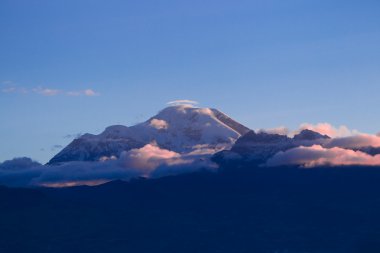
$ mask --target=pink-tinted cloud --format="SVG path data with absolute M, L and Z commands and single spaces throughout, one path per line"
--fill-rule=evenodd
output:
M 303 147 L 303 146 L 291 149 L 287 151 L 278 153 L 267 161 L 266 166 L 299 165 L 310 168 L 311 167 L 322 166 L 326 165 L 330 166 L 359 165 L 380 166 L 380 155 L 372 156 L 367 154 L 360 151 L 355 151 L 336 147 L 332 148 L 325 148 L 319 145 L 315 145 L 310 147 Z
M 160 148 L 155 145 L 151 144 L 146 144 L 143 148 L 137 149 L 133 149 L 127 152 L 123 152 L 120 158 L 120 161 L 124 167 L 132 168 L 141 170 L 143 172 L 150 172 L 159 166 L 164 165 L 170 165 L 177 164 L 186 163 L 186 161 L 182 160 L 180 154 L 175 152 Z
M 357 135 L 333 139 L 324 146 L 329 147 L 338 147 L 352 149 L 371 146 L 372 147 L 380 147 L 380 137 L 376 135 L 363 134 L 359 134 Z
M 84 95 L 89 96 L 96 96 L 100 94 L 91 89 L 87 89 L 85 90 L 84 91 Z
M 74 181 L 56 182 L 50 182 L 52 183 L 46 182 L 46 183 L 44 182 L 40 183 L 39 186 L 55 188 L 70 187 L 78 186 L 83 185 L 90 186 L 94 186 L 102 184 L 109 182 L 109 180 L 100 179 L 98 180 L 90 180 Z
M 141 148 L 123 152 L 120 158 L 113 157 L 101 159 L 101 161 L 93 162 L 78 161 L 59 164 L 50 166 L 37 163 L 28 158 L 18 158 L 0 163 L 0 185 L 17 186 L 39 186 L 60 187 L 82 185 L 94 185 L 104 183 L 113 180 L 127 180 L 138 177 L 159 177 L 191 172 L 203 169 L 209 169 L 214 170 L 217 166 L 204 155 L 194 154 L 181 154 L 168 150 L 160 148 L 153 144 L 148 144 Z
M 356 130 L 351 130 L 346 126 L 343 125 L 338 127 L 334 127 L 334 126 L 328 123 L 320 123 L 316 124 L 304 123 L 300 125 L 300 129 L 298 132 L 303 131 L 301 130 L 308 129 L 317 132 L 323 135 L 327 135 L 332 138 L 340 137 L 344 137 L 354 135 L 360 133 Z
M 99 93 L 94 91 L 95 90 L 89 89 L 85 89 L 87 90 L 71 91 L 65 92 L 66 95 L 71 96 L 96 96 L 100 95 Z

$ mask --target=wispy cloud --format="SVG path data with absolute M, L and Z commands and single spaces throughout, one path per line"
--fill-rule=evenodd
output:
M 4 81 L 3 80 L 1 90 L 0 88 L 1 93 L 5 93 L 26 94 L 36 94 L 44 96 L 54 96 L 58 95 L 69 96 L 87 96 L 91 97 L 94 96 L 98 96 L 101 94 L 92 89 L 76 90 L 66 90 L 54 88 L 39 86 L 32 88 L 28 88 L 19 86 L 15 84 L 10 81 Z
M 3 85 L 5 86 L 1 88 L 1 92 L 4 93 L 17 93 L 24 94 L 28 93 L 28 90 L 25 88 L 15 86 L 11 84 L 7 85 Z
M 167 105 L 171 106 L 180 105 L 186 105 L 195 106 L 199 104 L 197 101 L 191 100 L 184 99 L 180 100 L 176 100 L 168 102 L 167 101 Z
M 32 91 L 37 94 L 39 94 L 45 96 L 54 96 L 60 94 L 61 92 L 60 90 L 56 89 L 47 88 L 37 87 L 38 88 L 33 88 Z
M 71 96 L 99 96 L 100 94 L 91 89 L 84 89 L 86 90 L 74 91 L 69 91 L 65 93 L 66 95 Z

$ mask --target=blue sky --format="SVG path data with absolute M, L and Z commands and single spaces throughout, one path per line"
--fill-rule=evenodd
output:
M 152 116 L 170 101 L 177 99 L 189 99 L 199 101 L 201 106 L 218 108 L 251 128 L 268 128 L 282 125 L 293 128 L 304 122 L 327 122 L 338 126 L 343 124 L 364 132 L 375 133 L 380 131 L 379 105 L 380 79 L 380 2 L 376 0 L 358 1 L 315 0 L 241 1 L 119 1 L 113 0 L 103 1 L 1 0 L 0 5 L 0 117 L 0 161 L 25 155 L 44 163 L 59 150 L 59 145 L 65 146 L 75 134 L 88 132 L 99 133 L 108 125 L 117 124 L 131 125 Z

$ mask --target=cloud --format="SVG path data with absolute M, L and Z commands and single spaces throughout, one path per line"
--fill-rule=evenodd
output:
M 54 96 L 59 94 L 63 92 L 62 91 L 57 89 L 45 88 L 41 87 L 37 87 L 37 88 L 32 89 L 33 92 L 44 96 Z
M 197 101 L 192 100 L 188 100 L 184 99 L 185 100 L 176 100 L 168 102 L 167 105 L 172 106 L 180 105 L 195 106 L 199 104 Z
M 181 154 L 168 150 L 160 148 L 153 144 L 148 144 L 139 149 L 133 149 L 129 151 L 124 151 L 119 158 L 113 157 L 109 158 L 105 157 L 101 161 L 95 162 L 69 162 L 58 165 L 42 165 L 33 161 L 28 158 L 16 159 L 0 164 L 0 184 L 11 186 L 42 186 L 59 187 L 81 185 L 94 185 L 113 180 L 127 180 L 138 177 L 158 177 L 195 171 L 202 169 L 215 169 L 216 165 L 209 160 L 206 156 L 195 154 Z
M 74 91 L 67 91 L 59 89 L 52 88 L 48 88 L 40 86 L 33 88 L 29 89 L 24 87 L 20 87 L 12 83 L 4 83 L 4 87 L 0 89 L 2 93 L 14 93 L 23 94 L 32 93 L 44 96 L 54 96 L 58 95 L 73 96 L 98 96 L 101 94 L 91 89 L 80 90 Z
M 262 132 L 270 134 L 288 135 L 290 134 L 290 132 L 288 128 L 283 126 L 280 126 L 280 127 L 265 129 L 258 129 L 254 131 L 256 132 L 260 132 L 258 133 Z
M 1 91 L 3 93 L 13 93 L 24 94 L 28 93 L 28 90 L 26 88 L 18 87 L 12 84 L 8 85 L 7 86 L 2 88 Z
M 15 158 L 11 160 L 4 161 L 3 163 L 0 163 L 0 184 L 10 186 L 24 186 L 29 185 L 32 179 L 41 173 L 37 170 L 42 166 L 40 163 L 36 162 L 29 158 L 22 157 L 20 158 Z
M 100 94 L 91 89 L 87 89 L 85 90 L 84 91 L 84 95 L 89 96 L 97 96 Z
M 215 153 L 226 149 L 226 144 L 213 145 L 203 144 L 199 144 L 192 147 L 192 151 L 187 154 L 192 155 L 211 155 L 215 154 Z M 227 148 L 231 148 L 229 147 L 227 147 Z
M 357 135 L 339 138 L 332 139 L 324 146 L 329 147 L 338 147 L 352 149 L 371 146 L 372 147 L 380 147 L 380 137 L 376 135 L 363 134 L 359 134 Z
M 164 149 L 162 149 L 152 144 L 148 144 L 143 147 L 139 149 L 133 149 L 127 152 L 122 152 L 120 159 L 121 163 L 126 167 L 138 169 L 145 172 L 149 172 L 155 168 L 161 165 L 166 164 L 168 165 L 173 164 L 177 164 L 186 163 L 181 159 L 181 155 L 178 153 Z
M 310 168 L 310 167 L 323 166 L 332 166 L 355 165 L 359 165 L 380 166 L 380 155 L 372 156 L 360 151 L 355 151 L 341 148 L 337 147 L 331 148 L 325 148 L 319 145 L 314 145 L 310 147 L 303 147 L 303 146 L 291 149 L 284 152 L 280 152 L 268 160 L 265 165 L 269 166 L 298 165 Z
M 34 173 L 35 177 L 30 178 L 26 186 L 42 186 L 59 187 L 81 185 L 95 185 L 114 180 L 127 180 L 132 178 L 142 176 L 141 172 L 132 168 L 126 168 L 120 165 L 117 160 L 110 160 L 102 162 L 71 162 L 65 163 L 55 166 L 41 166 L 30 170 L 38 171 L 40 173 Z
M 99 96 L 100 94 L 91 89 L 87 89 L 85 90 L 73 91 L 69 91 L 65 93 L 66 95 L 71 96 Z
M 19 158 L 15 158 L 11 160 L 7 160 L 2 163 L 0 163 L 0 170 L 19 170 L 26 169 L 34 167 L 40 166 L 41 164 L 29 158 L 25 157 L 21 157 Z
M 168 127 L 168 123 L 164 120 L 156 119 L 152 119 L 150 122 L 150 126 L 151 126 L 157 129 L 167 129 Z
M 314 125 L 309 123 L 304 123 L 300 125 L 300 129 L 295 133 L 298 133 L 304 129 L 308 129 L 319 133 L 323 135 L 327 135 L 332 138 L 340 137 L 344 137 L 354 135 L 360 133 L 356 130 L 351 130 L 346 126 L 343 125 L 338 127 L 335 127 L 328 123 L 319 123 Z
M 48 96 L 53 96 L 61 94 L 63 95 L 72 96 L 96 96 L 100 95 L 100 94 L 91 89 L 80 90 L 76 91 L 66 91 L 55 89 L 48 88 L 44 88 L 38 87 L 39 88 L 34 88 L 33 91 L 34 92 L 41 95 Z
M 265 129 L 261 128 L 254 130 L 257 132 L 262 132 L 271 134 L 275 134 L 286 135 L 290 137 L 292 137 L 295 135 L 300 133 L 301 131 L 306 129 L 314 131 L 319 133 L 323 135 L 327 135 L 332 138 L 336 138 L 352 136 L 362 134 L 357 130 L 353 130 L 344 125 L 337 127 L 325 122 L 326 123 L 319 123 L 315 124 L 307 123 L 302 123 L 297 130 L 293 131 L 289 130 L 287 127 L 283 126 L 278 127 L 274 128 Z

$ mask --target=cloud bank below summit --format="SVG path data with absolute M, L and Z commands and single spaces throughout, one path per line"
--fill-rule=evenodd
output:
M 378 133 L 374 135 L 362 133 L 356 130 L 352 130 L 343 125 L 338 127 L 335 127 L 328 123 L 319 123 L 314 125 L 309 123 L 302 123 L 298 130 L 292 132 L 288 129 L 284 127 L 280 127 L 266 130 L 265 129 L 259 130 L 267 133 L 285 135 L 291 136 L 305 129 L 314 131 L 324 135 L 328 135 L 332 139 L 324 141 L 326 142 L 322 145 L 314 145 L 310 147 L 301 146 L 293 148 L 283 152 L 279 152 L 269 159 L 265 164 L 265 166 L 276 166 L 299 165 L 310 168 L 320 166 L 342 166 L 355 165 L 376 166 L 380 166 L 380 155 L 371 155 L 359 150 L 362 148 L 380 148 L 380 134 Z
M 0 184 L 10 186 L 36 186 L 59 187 L 82 185 L 95 185 L 114 180 L 128 180 L 134 178 L 141 177 L 152 178 L 191 172 L 203 169 L 212 170 L 218 167 L 208 159 L 204 159 L 204 155 L 192 154 L 181 154 L 157 147 L 153 144 L 148 144 L 139 149 L 134 149 L 122 153 L 120 158 L 110 157 L 101 161 L 93 162 L 86 162 L 80 161 L 63 163 L 59 165 L 42 165 L 28 158 L 17 158 L 0 163 Z
M 339 147 L 329 148 L 325 148 L 320 145 L 314 145 L 310 147 L 305 147 L 303 146 L 295 148 L 289 150 L 284 152 L 280 152 L 275 155 L 267 161 L 266 166 L 274 167 L 275 166 L 301 165 L 307 168 L 315 167 L 320 166 L 342 166 L 357 165 L 376 166 L 380 166 L 380 154 L 378 155 L 372 156 L 363 152 L 340 148 Z
M 362 133 L 356 130 L 352 130 L 345 126 L 335 127 L 328 123 L 320 123 L 318 124 L 302 123 L 298 130 L 292 131 L 285 127 L 280 127 L 268 129 L 260 129 L 256 131 L 262 133 L 284 135 L 291 137 L 306 129 L 311 130 L 330 137 L 330 139 L 321 140 L 320 143 L 316 142 L 312 145 L 302 146 L 302 142 L 298 147 L 294 147 L 284 151 L 280 151 L 266 161 L 262 166 L 267 166 L 271 167 L 278 166 L 299 166 L 308 168 L 322 166 L 347 166 L 352 165 L 375 166 L 380 166 L 380 134 L 373 135 Z

